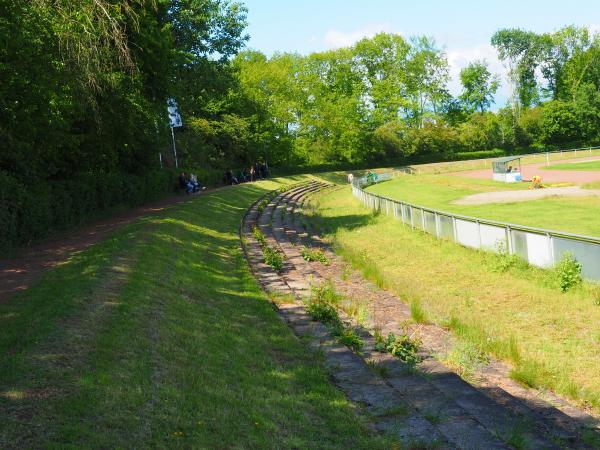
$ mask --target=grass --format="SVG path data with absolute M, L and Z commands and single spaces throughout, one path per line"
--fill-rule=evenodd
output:
M 445 357 L 441 358 L 443 362 L 454 369 L 465 379 L 470 380 L 474 379 L 474 375 L 477 370 L 488 363 L 488 359 L 484 353 L 476 346 L 469 342 L 460 340 L 456 344 Z
M 69 262 L 47 273 L 40 282 L 0 306 L 0 448 L 370 448 L 390 448 L 394 444 L 374 434 L 346 397 L 332 386 L 320 359 L 282 322 L 248 270 L 239 248 L 238 225 L 247 206 L 267 190 L 278 187 L 273 181 L 244 185 L 207 195 L 121 229 L 110 238 L 72 257 Z
M 583 197 L 552 197 L 539 200 L 509 203 L 500 203 L 477 205 L 458 205 L 451 203 L 465 196 L 484 192 L 527 189 L 529 185 L 524 183 L 511 184 L 456 176 L 432 175 L 410 176 L 406 175 L 384 183 L 370 187 L 369 191 L 389 197 L 418 205 L 469 216 L 496 220 L 504 222 L 593 236 L 600 236 L 600 215 L 596 214 L 600 207 L 600 196 Z
M 563 170 L 586 171 L 600 171 L 600 160 L 595 160 L 597 161 L 592 161 L 572 163 L 568 163 L 556 164 L 548 166 L 544 166 L 543 169 L 548 170 Z
M 341 255 L 368 278 L 386 287 L 402 297 L 418 301 L 428 320 L 451 329 L 459 338 L 484 353 L 498 357 L 515 367 L 514 376 L 526 384 L 548 388 L 600 410 L 600 331 L 597 326 L 600 321 L 600 308 L 595 304 L 598 287 L 585 282 L 563 294 L 551 272 L 524 265 L 510 265 L 502 271 L 497 271 L 499 255 L 471 250 L 409 229 L 390 217 L 383 215 L 373 216 L 346 189 L 323 195 L 320 199 L 319 219 L 332 231 L 330 236 Z

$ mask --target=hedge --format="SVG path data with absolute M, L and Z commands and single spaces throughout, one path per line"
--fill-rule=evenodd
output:
M 121 205 L 132 207 L 138 206 L 173 191 L 176 185 L 176 172 L 171 170 L 154 170 L 143 175 L 119 173 L 83 173 L 75 174 L 69 180 L 37 182 L 30 185 L 26 184 L 7 173 L 0 171 L 0 251 L 4 252 L 16 247 L 39 239 L 56 230 L 63 230 L 78 224 L 102 211 Z

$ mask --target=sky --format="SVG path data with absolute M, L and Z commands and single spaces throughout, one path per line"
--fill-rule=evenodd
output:
M 251 37 L 246 47 L 261 51 L 269 56 L 276 52 L 296 52 L 303 54 L 351 45 L 362 37 L 370 37 L 381 31 L 398 33 L 405 37 L 420 35 L 431 36 L 446 53 L 449 63 L 451 80 L 449 87 L 453 95 L 460 94 L 460 82 L 458 76 L 460 69 L 475 59 L 486 59 L 491 71 L 501 76 L 502 84 L 496 96 L 495 109 L 504 105 L 509 95 L 506 71 L 490 44 L 490 39 L 494 32 L 502 28 L 520 28 L 540 33 L 554 31 L 567 25 L 585 26 L 600 33 L 600 0 L 519 0 L 490 1 L 448 0 L 423 0 L 419 1 L 391 0 L 241 0 L 248 9 L 248 33 Z

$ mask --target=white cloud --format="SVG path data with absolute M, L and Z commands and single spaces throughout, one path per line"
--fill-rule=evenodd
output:
M 366 37 L 370 38 L 381 32 L 391 32 L 392 28 L 389 24 L 385 23 L 383 24 L 372 24 L 360 29 L 348 32 L 337 30 L 331 30 L 327 31 L 323 39 L 323 42 L 327 48 L 338 48 L 351 46 L 358 41 Z

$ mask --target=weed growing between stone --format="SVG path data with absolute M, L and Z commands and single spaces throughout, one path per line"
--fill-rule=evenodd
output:
M 337 309 L 342 297 L 335 289 L 331 282 L 327 282 L 320 286 L 313 287 L 311 296 L 307 305 L 307 312 L 313 320 L 321 322 L 328 327 L 341 344 L 345 345 L 358 353 L 363 347 L 363 340 L 357 335 L 352 327 L 345 324 L 339 316 Z
M 270 266 L 278 273 L 282 271 L 284 264 L 284 258 L 282 253 L 277 249 L 273 248 L 269 246 L 264 235 L 260 229 L 256 225 L 253 229 L 253 234 L 256 239 L 260 245 L 263 252 L 264 262 Z
M 404 334 L 397 336 L 393 333 L 388 334 L 387 338 L 383 337 L 380 332 L 376 330 L 375 335 L 375 349 L 380 352 L 388 352 L 393 356 L 398 358 L 410 366 L 414 366 L 421 361 L 421 360 L 418 354 L 418 348 L 420 344 L 419 340 L 407 334 Z
M 312 248 L 303 246 L 301 250 L 301 254 L 304 260 L 308 262 L 319 262 L 324 265 L 329 265 L 330 261 L 322 250 L 317 248 Z

